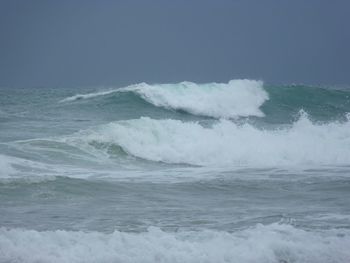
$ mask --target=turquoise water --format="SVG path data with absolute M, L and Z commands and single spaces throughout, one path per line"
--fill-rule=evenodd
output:
M 198 84 L 189 82 L 174 84 L 137 84 L 126 87 L 62 88 L 0 88 L 0 262 L 346 262 L 350 260 L 350 178 L 350 91 L 346 89 L 311 87 L 298 85 L 272 86 L 250 80 L 234 80 L 227 83 Z

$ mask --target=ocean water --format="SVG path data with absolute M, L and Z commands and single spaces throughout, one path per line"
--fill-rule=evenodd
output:
M 137 84 L 126 87 L 60 88 L 0 88 L 0 262 L 222 262 L 297 263 L 350 262 L 350 89 L 341 89 L 295 85 L 273 86 L 252 80 L 232 80 L 228 83 L 215 83 L 199 84 L 188 82 L 173 84 Z

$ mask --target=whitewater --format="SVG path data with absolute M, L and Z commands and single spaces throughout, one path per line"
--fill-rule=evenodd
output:
M 350 262 L 350 226 L 350 89 L 299 85 L 268 85 L 259 80 L 238 79 L 222 83 L 199 83 L 189 82 L 153 84 L 147 83 L 133 84 L 125 87 L 39 88 L 0 88 L 0 262 L 274 262 L 278 263 L 311 262 Z

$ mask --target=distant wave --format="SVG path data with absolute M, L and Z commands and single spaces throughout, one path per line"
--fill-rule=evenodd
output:
M 251 228 L 231 233 L 207 230 L 203 231 L 181 231 L 176 233 L 166 232 L 151 226 L 146 233 L 129 233 L 116 231 L 112 233 L 69 231 L 60 230 L 54 231 L 42 231 L 0 228 L 0 262 L 25 262 L 29 263 L 40 262 L 136 262 L 150 263 L 157 262 L 238 262 L 245 263 L 252 262 L 301 263 L 308 262 L 312 263 L 329 262 L 339 263 L 348 262 L 350 255 L 349 249 L 350 239 L 349 230 L 342 229 L 317 231 L 319 232 L 301 230 L 289 225 L 275 223 L 265 226 L 260 224 Z
M 115 122 L 101 126 L 97 129 L 84 131 L 75 135 L 69 140 L 77 145 L 102 143 L 106 145 L 121 147 L 128 154 L 148 160 L 169 163 L 183 163 L 206 166 L 216 165 L 251 166 L 255 167 L 266 166 L 332 165 L 350 165 L 350 122 L 333 122 L 321 124 L 312 123 L 305 112 L 301 112 L 299 119 L 291 125 L 274 129 L 261 129 L 247 123 L 239 125 L 227 120 L 219 121 L 211 127 L 205 127 L 195 122 L 184 122 L 177 120 L 157 120 L 146 117 L 139 119 Z
M 260 117 L 264 116 L 263 112 L 258 108 L 269 98 L 267 93 L 263 88 L 263 84 L 261 81 L 247 80 L 232 80 L 226 84 L 224 83 L 216 83 L 198 84 L 191 82 L 183 82 L 176 84 L 160 84 L 150 85 L 143 83 L 118 89 L 86 94 L 78 94 L 61 100 L 61 102 L 67 102 L 82 99 L 86 99 L 122 92 L 132 92 L 139 96 L 146 101 L 158 107 L 162 107 L 175 110 L 181 110 L 196 115 L 207 116 L 217 118 L 235 118 L 241 116 L 245 117 L 250 116 L 256 116 Z

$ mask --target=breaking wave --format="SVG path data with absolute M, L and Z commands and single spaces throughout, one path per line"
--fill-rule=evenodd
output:
M 220 165 L 247 166 L 278 166 L 319 165 L 350 165 L 350 122 L 312 123 L 305 112 L 300 112 L 300 118 L 291 125 L 269 129 L 259 128 L 249 123 L 237 124 L 228 120 L 221 120 L 206 128 L 197 122 L 185 122 L 178 120 L 157 120 L 146 117 L 132 120 L 113 122 L 95 129 L 82 131 L 65 141 L 81 146 L 83 142 L 90 145 L 100 143 L 112 147 L 119 146 L 126 153 L 146 160 L 169 163 L 184 163 L 203 166 Z
M 156 106 L 170 109 L 181 110 L 197 115 L 201 115 L 219 118 L 235 118 L 239 116 L 247 117 L 248 116 L 264 116 L 263 112 L 258 108 L 268 99 L 268 95 L 262 87 L 262 82 L 250 80 L 232 80 L 226 84 L 220 83 L 198 84 L 190 82 L 184 82 L 177 84 L 170 84 L 152 85 L 142 84 L 121 89 L 123 91 L 131 91 L 137 94 L 150 103 Z
M 49 231 L 40 232 L 33 230 L 9 229 L 0 228 L 0 261 L 5 262 L 91 262 L 170 262 L 253 262 L 300 263 L 304 262 L 317 263 L 331 262 L 336 263 L 348 262 L 350 258 L 350 253 L 348 248 L 350 244 L 350 231 L 340 229 L 317 232 L 310 232 L 299 229 L 292 226 L 274 223 L 270 225 L 258 225 L 248 229 L 231 233 L 206 230 L 195 232 L 188 231 L 184 232 L 169 233 L 151 226 L 146 233 L 128 233 L 116 231 L 109 234 L 97 232 Z
M 168 109 L 184 111 L 195 115 L 206 116 L 217 118 L 232 118 L 252 116 L 262 117 L 265 114 L 258 108 L 269 98 L 267 93 L 263 88 L 263 84 L 261 81 L 247 80 L 232 80 L 227 83 L 216 83 L 198 84 L 191 82 L 183 82 L 176 84 L 161 84 L 149 85 L 145 83 L 141 83 L 136 85 L 132 85 L 124 88 L 87 94 L 78 94 L 61 100 L 61 102 L 67 102 L 82 99 L 86 99 L 108 95 L 114 93 L 127 92 L 131 92 L 141 97 L 141 98 L 157 107 L 162 107 Z

